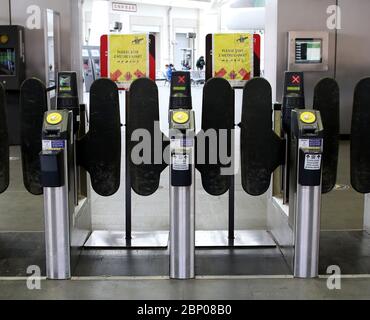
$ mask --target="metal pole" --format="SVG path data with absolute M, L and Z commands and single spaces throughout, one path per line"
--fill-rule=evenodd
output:
M 319 249 L 320 229 L 321 194 L 321 186 L 310 187 L 298 185 L 297 190 L 297 202 L 296 206 L 297 210 L 295 225 L 295 245 L 294 268 L 294 276 L 300 278 L 313 278 L 318 276 Z
M 228 193 L 229 199 L 229 204 L 228 202 L 229 210 L 229 222 L 228 237 L 229 241 L 233 241 L 235 238 L 235 176 L 233 175 L 231 176 L 230 177 L 230 188 Z
M 68 185 L 69 177 L 68 154 L 68 150 L 66 146 L 63 154 L 64 160 L 64 186 L 56 188 L 44 187 L 44 208 L 45 230 L 46 267 L 47 278 L 50 279 L 60 280 L 69 279 L 71 276 L 71 267 L 70 248 L 71 244 L 70 237 L 70 206 L 73 206 L 74 200 L 69 198 L 69 197 L 73 198 L 73 194 L 69 195 Z M 67 146 L 67 141 L 65 141 L 65 145 Z
M 125 227 L 126 231 L 125 236 L 126 241 L 130 243 L 132 238 L 132 205 L 130 171 L 129 160 L 130 162 L 129 145 L 129 139 L 127 130 L 128 130 L 127 126 L 128 118 L 128 91 L 126 91 L 126 102 L 125 125 Z
M 194 183 L 189 187 L 181 187 L 171 188 L 170 196 L 171 206 L 171 222 L 170 245 L 170 277 L 174 279 L 190 279 L 195 277 L 194 265 L 195 255 L 195 227 L 194 229 L 195 221 L 194 206 L 195 192 Z

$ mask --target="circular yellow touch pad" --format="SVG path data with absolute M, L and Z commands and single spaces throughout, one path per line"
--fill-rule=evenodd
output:
M 181 111 L 174 113 L 172 118 L 174 122 L 179 124 L 183 124 L 189 121 L 189 114 L 185 112 Z
M 59 124 L 63 119 L 62 115 L 59 113 L 55 113 L 57 112 L 53 113 L 52 113 L 48 115 L 46 120 L 48 124 L 55 125 Z
M 314 123 L 316 120 L 316 115 L 314 113 L 310 112 L 303 112 L 300 117 L 300 119 L 303 123 L 310 124 Z
M 0 35 L 0 43 L 2 44 L 6 44 L 9 40 L 8 36 L 6 35 Z

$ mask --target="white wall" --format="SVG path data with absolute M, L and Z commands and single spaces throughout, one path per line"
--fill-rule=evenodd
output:
M 197 33 L 196 48 L 196 55 L 198 57 L 204 46 L 202 42 L 206 41 L 199 36 L 199 9 L 181 8 L 141 4 L 137 4 L 137 12 L 122 12 L 112 11 L 110 2 L 103 1 L 105 6 L 99 17 L 104 23 L 100 27 L 98 22 L 93 20 L 91 13 L 93 5 L 91 0 L 86 0 L 84 4 L 84 34 L 86 35 L 89 29 L 92 29 L 89 45 L 100 45 L 100 35 L 109 33 L 114 26 L 115 21 L 123 23 L 123 33 L 129 33 L 138 30 L 148 30 L 153 29 L 153 32 L 160 32 L 160 57 L 157 57 L 157 70 L 163 68 L 165 64 L 172 63 L 174 55 L 175 36 L 176 32 L 193 32 Z M 104 22 L 109 20 L 109 24 Z
M 9 11 L 8 0 L 0 0 L 0 9 L 1 7 L 0 14 L 0 24 L 5 24 L 3 25 L 9 24 Z
M 339 84 L 341 95 L 341 119 L 340 124 L 341 134 L 350 134 L 354 87 L 360 79 L 366 76 L 370 76 L 370 21 L 368 17 L 370 10 L 370 0 L 339 0 L 338 4 L 341 9 L 341 30 L 328 30 L 327 23 L 329 15 L 327 11 L 328 7 L 336 4 L 336 0 L 268 0 L 266 7 L 266 45 L 265 49 L 266 77 L 272 84 L 274 93 L 274 99 L 280 101 L 282 97 L 283 81 L 283 74 L 287 67 L 288 31 L 326 31 L 330 32 L 329 51 L 329 72 L 305 72 L 306 103 L 308 107 L 312 106 L 313 90 L 315 84 L 323 77 L 335 77 Z
M 314 85 L 323 77 L 333 77 L 335 69 L 335 31 L 327 29 L 327 20 L 328 16 L 326 12 L 329 5 L 335 4 L 336 0 L 293 0 L 271 0 L 267 2 L 266 9 L 265 68 L 265 76 L 271 83 L 273 87 L 273 99 L 280 101 L 282 97 L 283 91 L 284 73 L 287 69 L 288 51 L 288 31 L 330 31 L 329 52 L 329 72 L 305 72 L 306 106 L 312 106 Z
M 341 125 L 342 133 L 346 134 L 350 133 L 354 90 L 355 86 L 361 78 L 370 76 L 370 21 L 369 17 L 370 11 L 370 0 L 339 0 L 339 5 L 341 9 L 342 17 L 342 27 L 338 32 L 337 60 L 336 77 L 341 90 Z

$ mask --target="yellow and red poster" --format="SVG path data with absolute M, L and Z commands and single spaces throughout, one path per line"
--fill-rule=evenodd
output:
M 213 63 L 214 77 L 220 77 L 229 81 L 232 86 L 242 86 L 245 82 L 253 77 L 253 47 L 254 45 L 253 34 L 245 33 L 237 33 L 233 34 L 213 34 Z
M 108 70 L 110 79 L 116 82 L 119 87 L 127 89 L 133 81 L 139 78 L 146 77 L 149 75 L 149 38 L 148 34 L 130 34 L 128 35 L 110 35 L 108 42 L 108 50 L 109 54 L 108 61 Z

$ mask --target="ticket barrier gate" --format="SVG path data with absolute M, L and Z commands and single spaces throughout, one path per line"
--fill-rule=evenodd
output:
M 90 93 L 90 114 L 89 129 L 87 134 L 81 134 L 83 118 L 80 106 L 78 102 L 76 73 L 70 72 L 58 73 L 57 92 L 57 110 L 47 111 L 46 92 L 44 84 L 36 79 L 28 79 L 23 83 L 21 92 L 22 128 L 22 161 L 25 186 L 30 193 L 37 195 L 44 194 L 45 235 L 47 279 L 67 279 L 71 277 L 81 250 L 91 232 L 91 219 L 89 186 L 86 187 L 88 193 L 82 199 L 80 194 L 82 182 L 78 176 L 82 168 L 90 174 L 91 185 L 95 192 L 102 196 L 110 196 L 118 190 L 120 182 L 121 131 L 119 108 L 118 89 L 113 81 L 106 79 L 99 79 L 92 85 Z
M 243 189 L 249 194 L 255 196 L 261 195 L 269 190 L 273 172 L 288 159 L 290 167 L 292 201 L 290 216 L 296 217 L 294 221 L 295 244 L 296 250 L 295 275 L 305 277 L 315 276 L 317 265 L 319 221 L 322 170 L 329 172 L 322 157 L 324 133 L 320 115 L 321 110 L 325 111 L 325 103 L 318 104 L 318 110 L 306 110 L 302 114 L 299 109 L 294 109 L 290 127 L 295 129 L 290 135 L 290 146 L 288 156 L 285 155 L 286 142 L 273 132 L 271 87 L 267 81 L 261 78 L 249 80 L 244 89 L 242 120 L 240 124 L 241 132 L 241 172 Z M 170 262 L 171 278 L 192 278 L 193 273 L 185 270 L 193 270 L 193 260 L 187 258 L 194 255 L 193 228 L 191 215 L 193 208 L 192 192 L 184 192 L 182 197 L 176 193 L 178 187 L 171 182 L 171 225 Z M 175 73 L 171 92 L 170 129 L 183 129 L 176 135 L 170 131 L 171 139 L 170 153 L 171 157 L 171 179 L 176 172 L 175 168 L 183 168 L 182 177 L 193 177 L 193 173 L 186 175 L 187 148 L 192 144 L 186 137 L 195 129 L 191 127 L 192 117 L 189 113 L 189 104 L 182 101 L 188 101 L 191 94 L 184 83 L 176 83 L 179 76 L 182 82 L 186 79 L 182 73 Z M 234 118 L 233 104 L 234 100 L 233 90 L 225 79 L 213 78 L 204 86 L 203 107 L 206 111 L 213 106 L 213 113 L 207 116 L 203 111 L 202 129 L 227 130 L 227 149 L 232 153 Z M 205 163 L 198 163 L 198 155 L 194 165 L 201 173 L 203 186 L 206 192 L 212 195 L 221 195 L 230 190 L 233 173 L 223 174 L 221 169 L 232 167 L 232 163 L 225 164 L 219 161 L 211 163 L 209 153 L 214 146 L 205 144 Z M 157 91 L 153 88 L 145 99 L 152 102 L 150 109 L 143 101 L 144 97 L 138 94 L 143 87 L 149 86 L 148 79 L 139 79 L 133 83 L 129 93 L 129 119 L 133 119 L 134 125 L 129 123 L 129 132 L 143 126 L 136 117 L 147 108 L 153 114 L 146 119 L 145 128 L 152 126 L 157 116 Z M 158 189 L 160 174 L 167 165 L 137 165 L 130 163 L 131 184 L 137 193 L 144 196 L 152 194 Z M 176 123 L 174 117 L 176 111 L 180 112 L 180 121 L 186 119 L 185 125 Z M 181 102 L 179 111 L 177 105 L 172 105 L 177 99 Z M 317 94 L 316 100 L 323 101 L 323 95 Z M 182 257 L 183 267 L 179 267 L 178 260 Z M 307 230 L 308 226 L 316 226 L 315 230 Z M 198 133 L 196 148 L 198 154 L 199 135 Z M 185 184 L 182 188 L 190 190 L 189 185 Z M 135 147 L 135 142 L 131 144 L 129 151 Z M 178 209 L 178 205 L 191 209 Z M 183 255 L 181 251 L 181 238 L 183 242 Z M 153 179 L 144 179 L 150 174 Z M 166 150 L 166 142 L 161 147 Z M 182 145 L 180 140 L 187 140 Z M 173 201 L 176 197 L 181 201 Z M 180 222 L 179 216 L 184 217 Z M 331 100 L 327 98 L 329 106 Z
M 183 73 L 175 72 L 172 77 L 171 82 L 171 91 L 169 117 L 170 147 L 170 259 L 170 277 L 176 279 L 189 279 L 195 277 L 195 164 L 195 118 L 192 109 L 190 73 Z
M 290 169 L 286 176 L 290 178 L 284 182 L 284 191 L 289 190 L 281 204 L 272 197 L 274 218 L 269 217 L 269 230 L 284 254 L 288 259 L 292 256 L 292 269 L 296 277 L 309 278 L 318 276 L 318 263 L 321 199 L 321 193 L 330 191 L 335 186 L 338 152 L 338 127 L 333 122 L 338 123 L 339 111 L 339 89 L 334 79 L 322 79 L 315 88 L 315 109 L 289 108 L 290 126 L 290 132 L 285 130 L 283 138 L 272 130 L 273 126 L 271 114 L 271 88 L 268 82 L 261 78 L 255 78 L 248 82 L 244 88 L 243 109 L 241 127 L 241 152 L 242 186 L 249 195 L 261 195 L 269 190 L 271 177 L 280 165 Z M 326 141 L 330 141 L 332 153 L 328 154 L 325 150 Z M 286 114 L 281 117 L 284 127 L 284 121 L 288 118 Z M 300 90 L 301 84 L 297 83 L 298 88 L 291 91 Z M 293 249 L 286 255 L 287 247 Z M 283 141 L 290 135 L 290 142 Z M 286 73 L 286 77 L 298 75 Z M 286 80 L 285 84 L 292 86 L 291 82 Z M 282 218 L 281 212 L 283 210 L 286 218 Z M 276 212 L 276 207 L 284 208 Z M 297 96 L 297 105 L 301 104 Z M 284 205 L 284 201 L 288 202 L 288 206 Z M 288 101 L 284 99 L 284 106 Z M 290 233 L 292 241 L 285 239 L 290 238 Z M 322 120 L 321 113 L 325 116 Z M 327 125 L 328 131 L 324 132 Z
M 42 137 L 43 149 L 40 154 L 41 174 L 41 184 L 43 188 L 44 198 L 45 241 L 46 251 L 46 260 L 47 278 L 52 279 L 66 279 L 70 278 L 72 274 L 71 265 L 71 234 L 70 219 L 74 219 L 75 197 L 75 187 L 74 182 L 75 178 L 74 153 L 73 124 L 73 119 L 72 112 L 66 110 L 62 110 L 58 112 L 50 111 L 45 114 L 43 125 Z
M 291 113 L 292 121 L 290 160 L 290 164 L 293 170 L 290 170 L 289 197 L 289 205 L 293 210 L 293 216 L 294 246 L 295 250 L 294 259 L 294 276 L 302 278 L 318 277 L 320 226 L 321 198 L 322 162 L 323 154 L 323 127 L 319 111 L 307 111 L 295 109 Z

